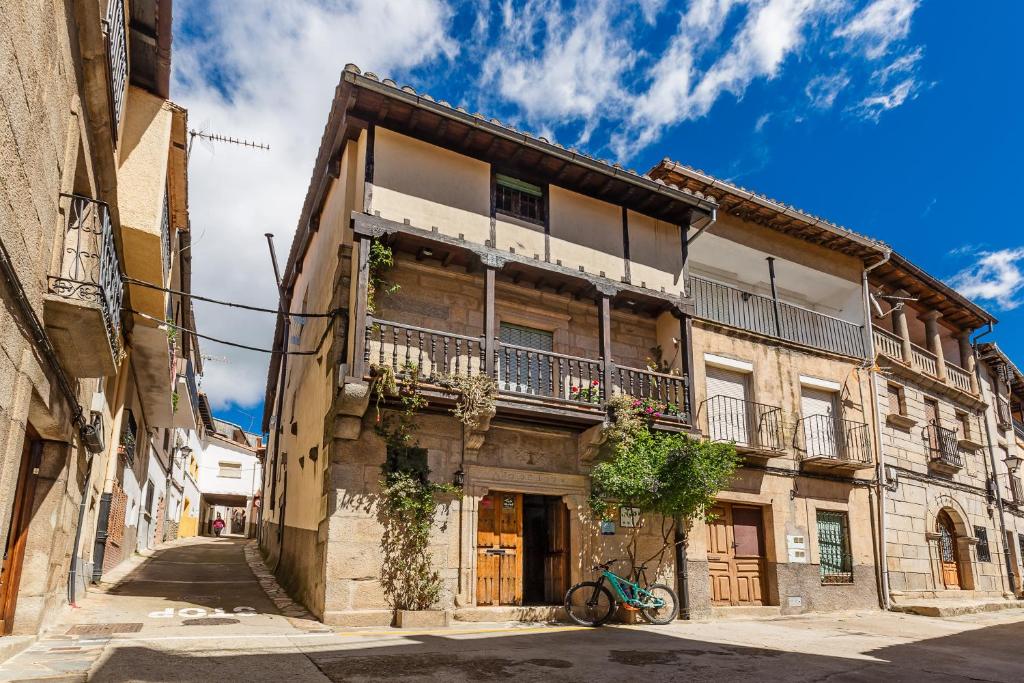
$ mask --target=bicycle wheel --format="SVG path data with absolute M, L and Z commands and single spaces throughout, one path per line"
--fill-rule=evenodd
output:
M 604 624 L 615 612 L 617 605 L 610 592 L 604 587 L 595 582 L 582 582 L 570 588 L 565 597 L 565 609 L 570 619 L 579 625 L 595 627 Z
M 662 607 L 641 608 L 641 614 L 649 623 L 657 625 L 665 625 L 670 623 L 677 617 L 679 606 L 676 594 L 669 586 L 662 584 L 654 584 L 645 588 L 651 597 L 661 599 L 664 603 Z M 646 595 L 644 599 L 650 599 Z

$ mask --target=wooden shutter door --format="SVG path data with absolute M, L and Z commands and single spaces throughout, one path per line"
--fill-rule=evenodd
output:
M 733 587 L 732 537 L 731 508 L 727 505 L 718 505 L 711 510 L 712 520 L 707 523 L 707 546 L 712 605 L 728 605 L 733 603 Z
M 746 374 L 709 366 L 706 371 L 706 387 L 708 400 L 708 411 L 709 429 L 712 440 L 731 441 L 743 445 L 750 445 L 749 435 L 750 429 L 746 400 L 748 400 L 747 379 Z

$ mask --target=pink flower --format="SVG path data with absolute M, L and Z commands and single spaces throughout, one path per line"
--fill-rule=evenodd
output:
M 655 411 L 654 410 L 652 407 L 648 406 L 645 410 L 645 411 L 647 414 L 651 414 Z
M 639 407 L 641 404 L 642 403 L 638 400 L 634 400 L 632 403 L 632 406 L 635 407 Z
M 655 417 L 660 417 L 663 415 L 659 412 L 656 412 L 652 415 Z

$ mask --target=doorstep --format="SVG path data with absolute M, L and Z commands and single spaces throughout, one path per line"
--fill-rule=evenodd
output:
M 894 603 L 891 607 L 890 611 L 932 617 L 949 617 L 987 612 L 993 612 L 1012 609 L 1024 609 L 1024 601 L 1009 599 L 992 598 L 988 599 L 949 599 L 938 598 L 934 599 L 910 599 Z
M 466 622 L 569 622 L 564 609 L 561 605 L 542 605 L 540 606 L 511 606 L 469 607 L 459 608 L 454 611 L 455 621 Z
M 781 607 L 777 606 L 720 606 L 718 607 L 712 607 L 709 616 L 713 619 L 767 619 L 782 617 Z

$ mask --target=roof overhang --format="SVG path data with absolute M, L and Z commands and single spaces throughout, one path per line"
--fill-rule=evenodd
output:
M 890 249 L 887 245 L 768 197 L 729 183 L 687 166 L 666 158 L 648 172 L 651 177 L 673 183 L 682 188 L 712 196 L 717 200 L 720 211 L 800 239 L 868 261 L 876 261 L 889 253 Z
M 166 100 L 169 96 L 169 90 L 171 65 L 172 19 L 172 0 L 136 0 L 129 3 L 130 11 L 129 23 L 130 69 L 130 82 Z
M 1007 383 L 1013 393 L 1024 397 L 1024 374 L 998 346 L 994 341 L 978 345 L 978 352 L 980 359 L 994 368 Z

